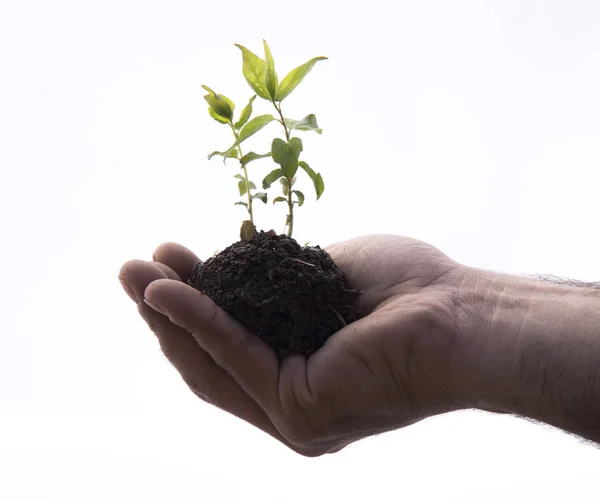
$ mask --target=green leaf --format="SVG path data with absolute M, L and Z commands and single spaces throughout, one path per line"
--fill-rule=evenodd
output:
M 270 152 L 266 154 L 258 154 L 253 152 L 249 152 L 240 159 L 240 162 L 242 166 L 244 166 L 251 162 L 255 160 L 264 158 L 271 157 L 272 154 Z
M 324 182 L 322 177 L 320 173 L 316 176 L 314 183 L 314 184 L 317 197 L 317 201 L 320 198 L 323 193 L 324 189 Z
M 208 155 L 208 157 L 209 161 L 212 157 L 217 156 L 221 156 L 225 158 L 223 159 L 232 158 L 238 158 L 238 153 L 237 149 L 233 149 L 223 152 L 215 151 Z
M 267 193 L 261 192 L 259 192 L 252 195 L 253 200 L 254 199 L 259 199 L 264 202 L 262 203 L 267 203 Z
M 238 186 L 240 196 L 243 196 L 247 191 L 246 186 L 247 186 L 246 182 L 246 178 L 242 175 L 237 173 L 234 177 L 239 179 Z M 252 190 L 252 189 L 256 189 L 256 186 L 252 181 L 248 181 L 249 188 Z
M 229 120 L 218 115 L 213 109 L 209 107 L 208 110 L 210 116 L 220 123 L 224 124 L 228 124 L 230 123 Z
M 234 125 L 235 129 L 238 130 L 247 122 L 251 115 L 253 110 L 252 104 L 256 97 L 254 94 L 250 99 L 247 105 L 243 109 L 239 119 Z
M 271 149 L 273 160 L 280 165 L 282 170 L 286 178 L 290 179 L 294 176 L 298 167 L 298 159 L 303 147 L 302 142 L 299 138 L 295 137 L 286 142 L 281 139 L 277 138 L 273 140 Z
M 287 178 L 286 177 L 282 177 L 280 180 L 281 186 L 282 184 L 282 190 L 283 194 L 287 197 L 289 195 L 290 185 L 290 184 Z
M 266 40 L 263 40 L 264 49 L 265 57 L 265 69 L 266 77 L 265 79 L 266 87 L 272 100 L 274 100 L 276 95 L 278 84 L 278 79 L 277 74 L 275 70 L 274 62 L 272 54 Z
M 207 102 L 215 114 L 209 112 L 213 117 L 222 123 L 227 123 L 233 119 L 233 113 L 235 106 L 233 102 L 222 94 L 217 94 L 205 84 L 201 86 L 210 93 L 204 96 L 204 98 Z M 216 115 L 228 121 L 224 122 L 215 117 Z
M 276 197 L 273 201 L 273 205 L 274 204 L 277 202 L 287 202 L 287 199 L 283 197 L 279 196 L 280 197 Z
M 274 116 L 267 114 L 255 117 L 251 120 L 243 127 L 239 133 L 238 138 L 235 142 L 231 147 L 231 149 L 236 147 L 248 138 L 257 132 L 268 124 L 274 120 Z
M 298 199 L 298 206 L 302 206 L 304 202 L 305 198 L 304 194 L 300 191 L 298 190 L 294 190 L 293 193 L 296 194 L 296 195 Z
M 315 188 L 316 193 L 317 197 L 317 201 L 323 193 L 324 189 L 324 183 L 321 174 L 316 173 L 307 163 L 303 161 L 299 161 L 299 167 L 303 169 L 308 175 L 312 181 Z
M 320 56 L 322 57 L 316 57 L 289 72 L 279 85 L 276 95 L 276 101 L 282 101 L 286 97 L 297 87 L 318 61 L 327 59 L 328 58 Z
M 242 205 L 246 207 L 247 208 L 248 206 L 246 202 L 243 202 L 239 201 L 233 204 L 236 205 Z
M 249 85 L 259 97 L 270 101 L 271 97 L 266 86 L 266 62 L 246 48 L 238 44 L 234 44 L 242 51 L 243 63 L 243 74 Z
M 309 114 L 301 120 L 296 120 L 285 118 L 284 120 L 287 127 L 292 130 L 309 131 L 314 131 L 318 133 L 318 134 L 322 134 L 322 129 L 318 127 L 315 114 Z
M 284 176 L 284 175 L 283 171 L 279 168 L 272 171 L 263 179 L 262 184 L 263 189 L 268 189 L 271 185 L 274 182 L 278 179 Z

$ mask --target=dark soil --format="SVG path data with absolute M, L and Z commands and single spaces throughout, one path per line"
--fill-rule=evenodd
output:
M 320 348 L 331 335 L 361 316 L 355 303 L 362 292 L 350 288 L 343 273 L 326 252 L 319 247 L 300 246 L 295 240 L 286 236 L 261 231 L 254 234 L 250 241 L 238 241 L 205 262 L 197 264 L 190 284 L 207 295 L 218 305 L 243 324 L 274 349 L 280 360 L 292 354 L 302 354 L 308 356 Z

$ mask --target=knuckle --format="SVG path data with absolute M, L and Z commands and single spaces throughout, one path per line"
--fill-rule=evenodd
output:
M 164 356 L 172 363 L 176 360 L 176 358 L 178 351 L 173 344 L 167 341 L 160 335 L 158 338 L 160 348 Z
M 337 453 L 346 447 L 350 443 L 341 441 L 336 438 L 331 438 L 322 443 L 314 444 L 296 444 L 287 442 L 287 446 L 298 454 L 308 458 L 313 458 L 320 457 L 324 455 Z
M 188 386 L 191 391 L 199 398 L 203 401 L 210 404 L 214 404 L 213 400 L 210 397 L 206 390 L 206 385 L 201 382 L 195 378 L 193 378 L 182 375 L 183 380 Z
M 328 453 L 328 451 L 324 449 L 316 447 L 303 447 L 288 445 L 288 447 L 297 453 L 307 458 L 316 458 L 324 455 Z
M 316 445 L 330 434 L 325 416 L 327 406 L 313 391 L 307 391 L 305 386 L 293 385 L 280 393 L 281 409 L 281 433 L 294 445 L 304 448 Z
M 283 429 L 282 433 L 288 441 L 297 447 L 304 449 L 318 444 L 319 440 L 326 434 L 313 423 L 307 422 L 305 418 L 297 418 L 289 419 L 289 417 Z

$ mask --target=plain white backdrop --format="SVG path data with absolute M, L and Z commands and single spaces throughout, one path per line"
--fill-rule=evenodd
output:
M 600 281 L 598 224 L 600 164 L 600 3 L 596 0 L 397 1 L 341 2 L 325 1 L 69 1 L 3 1 L 0 6 L 0 206 L 3 276 L 0 294 L 4 320 L 0 353 L 0 499 L 288 499 L 321 498 L 516 499 L 600 498 L 600 451 L 560 432 L 510 417 L 467 412 L 437 417 L 408 428 L 363 441 L 334 456 L 304 459 L 246 424 L 195 399 L 159 351 L 155 337 L 140 319 L 116 279 L 121 263 L 131 258 L 148 258 L 162 241 L 178 241 L 205 258 L 235 241 L 244 211 L 236 206 L 235 166 L 205 159 L 208 152 L 228 146 L 230 135 L 207 115 L 201 84 L 207 84 L 243 106 L 252 93 L 242 76 L 238 42 L 259 53 L 263 36 L 270 42 L 279 75 L 314 56 L 327 55 L 285 103 L 284 114 L 296 118 L 315 112 L 325 133 L 305 135 L 305 159 L 325 177 L 326 191 L 317 204 L 307 184 L 307 202 L 297 213 L 296 237 L 322 246 L 366 233 L 397 233 L 426 240 L 464 264 L 513 273 L 548 273 L 590 281 Z M 259 225 L 282 230 L 283 208 L 257 207 Z M 251 165 L 256 179 L 268 171 L 269 163 Z M 266 133 L 251 139 L 257 150 L 264 144 Z

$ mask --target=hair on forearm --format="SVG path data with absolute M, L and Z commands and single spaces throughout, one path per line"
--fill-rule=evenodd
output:
M 523 275 L 523 276 L 534 280 L 561 285 L 576 287 L 581 288 L 588 288 L 600 290 L 600 281 L 596 282 L 587 282 L 575 279 L 562 277 L 554 275 L 544 275 L 535 274 L 531 275 Z
M 551 423 L 568 432 L 582 437 L 600 445 L 600 282 L 588 282 L 551 275 L 529 275 L 528 278 L 552 284 L 583 289 L 584 295 L 592 299 L 587 306 L 574 314 L 571 333 L 568 322 L 564 334 L 551 343 L 545 342 L 543 334 L 534 342 L 523 350 L 520 361 L 520 377 L 524 384 L 538 388 L 539 400 L 533 404 L 540 408 L 558 406 L 560 415 L 555 415 L 556 421 Z M 588 338 L 570 334 L 579 330 L 576 318 L 577 314 L 588 314 Z M 593 327 L 596 315 L 598 328 Z M 598 335 L 589 335 L 595 330 Z

